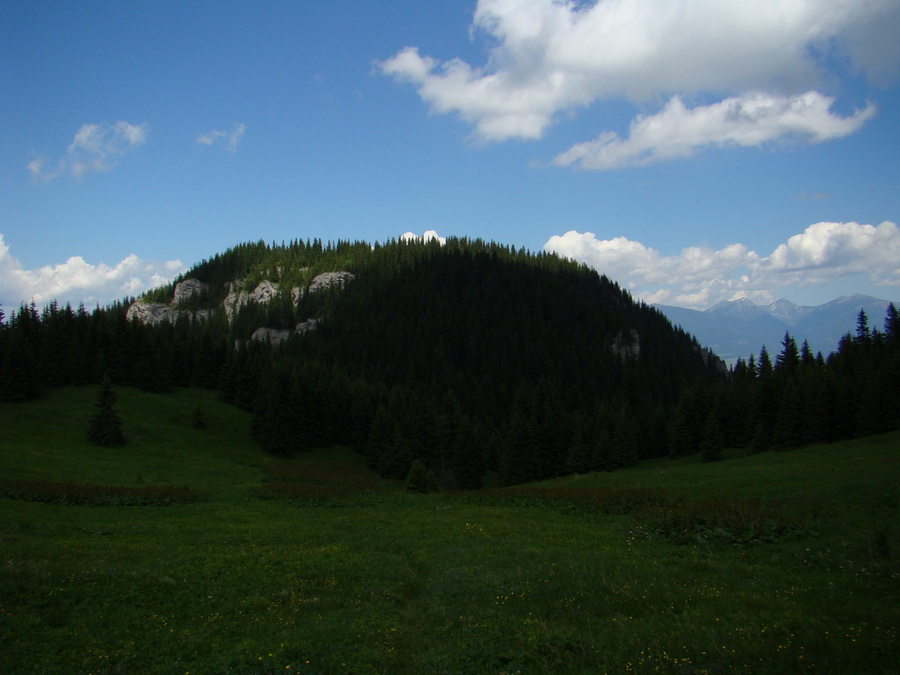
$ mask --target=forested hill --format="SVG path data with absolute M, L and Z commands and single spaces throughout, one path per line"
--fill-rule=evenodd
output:
M 497 469 L 506 483 L 557 475 L 573 469 L 612 468 L 666 452 L 665 422 L 683 384 L 692 379 L 715 377 L 715 360 L 655 311 L 635 303 L 613 283 L 594 272 L 551 256 L 534 256 L 493 247 L 473 247 L 453 242 L 424 248 L 406 261 L 409 250 L 385 248 L 376 258 L 380 264 L 359 271 L 358 279 L 346 286 L 321 327 L 289 351 L 297 357 L 328 365 L 381 387 L 367 449 L 384 474 L 404 476 L 411 458 L 419 457 L 435 468 L 444 483 L 472 487 L 485 469 Z M 583 437 L 592 447 L 575 448 Z M 601 442 L 619 436 L 622 443 Z
M 243 244 L 194 266 L 178 283 L 148 293 L 138 305 L 161 308 L 163 321 L 125 319 L 131 300 L 89 314 L 82 308 L 20 308 L 3 337 L 4 358 L 38 362 L 32 395 L 43 385 L 96 382 L 105 371 L 116 382 L 158 391 L 189 384 L 220 388 L 223 399 L 254 411 L 254 434 L 268 451 L 287 455 L 322 445 L 347 444 L 367 453 L 373 466 L 387 476 L 404 477 L 414 459 L 421 459 L 447 487 L 474 487 L 494 471 L 507 484 L 585 470 L 613 468 L 667 453 L 668 426 L 680 392 L 690 383 L 715 381 L 723 377 L 722 364 L 655 310 L 634 301 L 611 280 L 573 262 L 477 240 L 451 239 L 445 243 L 393 241 L 375 246 L 362 242 L 297 241 L 281 245 Z M 6 399 L 16 398 L 13 376 L 5 376 Z M 318 285 L 323 276 L 340 282 Z

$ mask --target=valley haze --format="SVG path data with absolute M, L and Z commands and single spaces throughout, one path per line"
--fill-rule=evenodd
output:
M 857 319 L 860 311 L 864 311 L 869 320 L 869 326 L 881 330 L 880 323 L 890 302 L 863 295 L 841 296 L 819 306 L 799 306 L 784 298 L 762 307 L 745 298 L 721 303 L 704 311 L 661 305 L 655 305 L 674 324 L 694 335 L 702 345 L 710 349 L 726 362 L 733 365 L 739 357 L 747 360 L 751 355 L 757 356 L 764 345 L 771 356 L 780 352 L 785 334 L 789 333 L 800 345 L 806 340 L 814 356 L 818 351 L 826 356 L 837 349 L 839 340 L 847 334 L 855 334 Z

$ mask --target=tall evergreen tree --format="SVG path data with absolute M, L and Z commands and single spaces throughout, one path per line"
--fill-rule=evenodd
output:
M 900 313 L 894 303 L 890 303 L 887 309 L 884 324 L 884 333 L 889 347 L 893 349 L 900 347 Z
M 108 375 L 103 380 L 96 404 L 97 412 L 91 417 L 87 436 L 89 441 L 99 446 L 117 446 L 125 444 L 126 438 L 122 428 L 122 421 L 115 408 L 116 395 Z
M 780 403 L 776 416 L 776 420 L 772 435 L 772 445 L 777 449 L 788 449 L 798 447 L 803 443 L 803 402 L 797 385 L 792 379 L 785 386 L 780 399 Z
M 437 480 L 432 470 L 426 467 L 421 460 L 417 459 L 412 462 L 405 481 L 406 491 L 416 493 L 424 493 L 437 492 L 439 488 Z
M 792 336 L 786 332 L 782 342 L 782 351 L 776 358 L 775 371 L 782 375 L 791 375 L 795 373 L 800 363 L 800 356 L 796 342 Z
M 21 331 L 12 328 L 4 332 L 5 351 L 0 362 L 0 401 L 25 401 L 37 398 L 41 391 L 36 364 L 30 341 Z
M 707 462 L 718 461 L 722 459 L 722 453 L 725 446 L 724 439 L 718 419 L 718 415 L 712 411 L 707 417 L 700 445 L 700 456 L 702 461 Z
M 857 316 L 856 333 L 856 341 L 862 344 L 868 344 L 872 338 L 872 334 L 869 326 L 867 314 L 864 309 L 861 308 Z

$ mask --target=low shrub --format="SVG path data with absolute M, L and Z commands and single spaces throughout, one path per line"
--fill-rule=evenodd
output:
M 194 488 L 174 486 L 142 486 L 138 487 L 101 485 L 29 480 L 0 480 L 0 496 L 18 500 L 41 502 L 62 505 L 115 506 L 164 506 L 179 503 L 189 503 L 206 499 L 206 492 Z
M 323 460 L 315 462 L 297 462 L 285 461 L 271 462 L 264 467 L 264 474 L 262 478 L 264 483 L 301 483 L 326 486 L 333 485 L 339 485 L 349 489 L 383 489 L 383 483 L 379 477 L 356 466 L 349 465 L 345 462 Z
M 668 504 L 669 500 L 664 491 L 642 488 L 602 489 L 592 488 L 531 488 L 496 489 L 456 494 L 469 500 L 481 503 L 485 502 L 547 507 L 558 509 L 597 512 L 607 515 L 623 515 Z
M 818 510 L 814 502 L 765 501 L 754 499 L 731 499 L 673 503 L 649 508 L 638 514 L 639 521 L 646 531 L 684 543 L 716 541 L 733 544 L 766 543 L 788 536 L 803 536 L 809 532 Z
M 391 494 L 383 490 L 356 488 L 337 484 L 319 485 L 287 481 L 271 481 L 263 483 L 252 492 L 254 496 L 261 499 L 268 499 L 279 498 L 286 499 L 291 505 L 306 507 L 323 507 L 370 506 L 385 503 Z

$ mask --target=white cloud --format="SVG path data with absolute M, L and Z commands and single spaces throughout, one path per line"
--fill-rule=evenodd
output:
M 631 124 L 629 138 L 623 139 L 613 132 L 605 132 L 593 141 L 577 144 L 554 159 L 552 164 L 598 170 L 619 168 L 625 166 L 642 166 L 673 159 L 690 157 L 703 147 L 758 146 L 789 140 L 817 143 L 852 134 L 876 113 L 872 104 L 848 117 L 840 117 L 829 112 L 834 100 L 812 90 L 800 95 L 788 97 L 759 93 L 729 98 L 719 103 L 688 109 L 676 95 L 657 115 L 637 117 Z
M 782 275 L 809 283 L 817 283 L 821 279 L 835 274 L 842 276 L 858 273 L 868 274 L 871 281 L 883 285 L 900 285 L 900 231 L 894 223 L 886 221 L 877 226 L 847 223 L 822 222 L 810 226 L 801 234 L 795 235 L 779 246 L 761 263 L 766 273 Z
M 412 232 L 406 232 L 400 236 L 400 241 L 421 241 L 425 242 L 435 240 L 439 242 L 443 246 L 446 242 L 446 238 L 441 236 L 434 230 L 427 230 L 422 235 L 418 235 Z
M 756 302 L 771 302 L 787 289 L 828 284 L 857 275 L 864 275 L 872 285 L 900 287 L 900 230 L 894 222 L 886 221 L 877 226 L 854 223 L 816 223 L 779 245 L 767 256 L 760 255 L 743 244 L 735 243 L 719 249 L 703 246 L 685 248 L 676 255 L 665 256 L 641 243 L 622 237 L 606 240 L 598 239 L 594 233 L 573 231 L 550 237 L 543 248 L 589 265 L 626 287 L 636 297 L 650 303 L 660 303 L 702 309 L 721 301 L 746 297 Z
M 34 180 L 48 181 L 65 174 L 70 174 L 78 180 L 91 171 L 104 172 L 114 167 L 120 157 L 144 144 L 149 133 L 149 126 L 146 122 L 136 125 L 123 121 L 114 123 L 84 124 L 79 128 L 64 154 L 57 162 L 54 168 L 46 170 L 44 157 L 36 156 L 26 165 Z
M 230 152 L 235 152 L 246 130 L 246 124 L 242 123 L 235 123 L 230 131 L 220 130 L 212 130 L 197 137 L 197 142 L 204 145 L 210 146 L 219 141 L 224 142 L 226 150 Z
M 620 97 L 645 106 L 664 98 L 670 100 L 667 111 L 685 96 L 732 94 L 748 101 L 750 92 L 762 92 L 792 104 L 804 100 L 799 95 L 835 82 L 838 77 L 827 65 L 843 59 L 856 72 L 884 81 L 900 62 L 900 50 L 885 24 L 898 18 L 895 3 L 872 0 L 656 0 L 479 0 L 473 17 L 472 30 L 486 35 L 491 46 L 485 65 L 471 65 L 457 58 L 442 62 L 408 46 L 378 65 L 382 73 L 415 86 L 422 100 L 436 113 L 454 113 L 474 127 L 473 135 L 481 141 L 540 138 L 564 114 L 596 102 Z M 801 135 L 807 140 L 834 138 L 829 126 L 841 120 L 819 112 L 805 111 Z M 740 137 L 752 135 L 751 127 L 760 125 L 762 134 L 771 136 L 774 116 L 759 114 L 746 120 Z M 706 135 L 702 144 L 734 144 L 732 125 L 719 126 L 723 136 Z M 873 54 L 874 45 L 888 45 Z
M 114 266 L 102 262 L 95 264 L 88 263 L 80 256 L 73 256 L 64 262 L 30 270 L 24 269 L 19 261 L 10 254 L 9 247 L 0 233 L 0 301 L 7 310 L 16 309 L 21 302 L 34 302 L 41 306 L 54 300 L 75 305 L 82 302 L 89 306 L 98 303 L 103 305 L 126 296 L 135 296 L 147 290 L 167 283 L 187 269 L 179 260 L 162 261 L 142 260 L 132 253 Z

